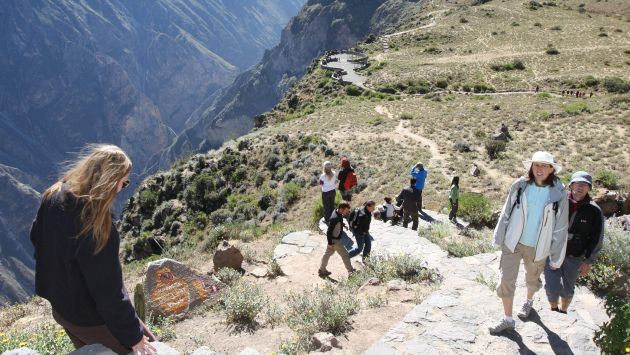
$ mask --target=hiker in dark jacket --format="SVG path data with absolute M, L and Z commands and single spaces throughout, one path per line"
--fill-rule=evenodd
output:
M 351 258 L 357 255 L 363 251 L 362 257 L 364 259 L 370 255 L 372 237 L 369 233 L 370 223 L 371 225 L 372 213 L 374 212 L 376 205 L 375 201 L 370 200 L 364 203 L 364 207 L 355 211 L 356 217 L 351 214 L 349 220 L 351 230 L 358 245 L 349 251 L 349 257 Z
M 601 210 L 597 204 L 590 198 L 589 193 L 592 187 L 592 176 L 585 171 L 578 171 L 572 175 L 569 185 L 570 190 L 568 194 L 570 215 L 566 256 L 560 268 L 555 270 L 551 269 L 548 260 L 545 267 L 545 288 L 551 310 L 566 314 L 572 299 L 577 278 L 586 276 L 590 269 L 603 245 L 604 233 L 604 218 Z
M 419 222 L 419 212 L 421 209 L 421 199 L 419 190 L 416 187 L 416 178 L 412 177 L 410 180 L 410 186 L 403 189 L 400 193 L 397 198 L 397 203 L 402 204 L 403 216 L 403 227 L 406 229 L 411 219 L 413 223 L 412 226 L 412 230 L 417 230 Z
M 322 258 L 320 267 L 318 273 L 320 277 L 325 277 L 331 274 L 326 268 L 330 257 L 336 252 L 341 256 L 344 265 L 349 273 L 354 271 L 350 261 L 349 255 L 342 242 L 341 239 L 346 236 L 344 230 L 344 217 L 349 216 L 351 206 L 348 203 L 342 202 L 334 212 L 332 213 L 328 223 L 327 235 L 327 248 Z
M 351 190 L 346 188 L 346 180 L 350 172 L 355 172 L 351 165 L 350 161 L 347 157 L 343 157 L 341 161 L 341 168 L 342 168 L 338 174 L 339 185 L 339 190 L 341 194 L 343 200 L 350 202 L 352 198 Z
M 135 353 L 152 354 L 156 351 L 149 342 L 155 338 L 138 318 L 124 286 L 119 256 L 120 238 L 111 220 L 111 207 L 117 194 L 129 184 L 128 178 L 131 170 L 131 161 L 119 147 L 108 145 L 92 146 L 85 156 L 71 166 L 67 173 L 56 183 L 44 192 L 42 202 L 32 227 L 30 238 L 34 246 L 36 266 L 35 280 L 36 294 L 51 302 L 53 319 L 62 326 L 77 349 L 85 345 L 100 343 L 120 354 Z

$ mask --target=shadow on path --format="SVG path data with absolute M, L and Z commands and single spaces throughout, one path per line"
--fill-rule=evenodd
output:
M 503 337 L 509 339 L 516 343 L 519 347 L 519 354 L 524 355 L 533 355 L 537 354 L 527 347 L 527 346 L 523 341 L 523 339 L 520 334 L 517 331 L 514 330 L 510 331 L 505 331 L 501 333 L 492 336 Z
M 567 342 L 562 339 L 554 332 L 549 329 L 542 321 L 538 313 L 534 310 L 532 310 L 529 318 L 524 322 L 532 322 L 540 326 L 544 330 L 547 335 L 548 340 L 550 345 L 552 349 L 555 354 L 570 355 L 574 354 Z

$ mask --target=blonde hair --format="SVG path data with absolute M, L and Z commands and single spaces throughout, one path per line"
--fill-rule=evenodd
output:
M 60 180 L 45 191 L 43 196 L 45 200 L 50 198 L 59 192 L 65 183 L 64 190 L 84 204 L 81 213 L 81 222 L 82 228 L 76 238 L 91 234 L 96 244 L 94 254 L 98 254 L 107 244 L 111 230 L 112 224 L 111 210 L 120 180 L 130 173 L 132 164 L 126 153 L 120 148 L 114 145 L 93 144 L 84 148 L 75 162 L 71 162 Z

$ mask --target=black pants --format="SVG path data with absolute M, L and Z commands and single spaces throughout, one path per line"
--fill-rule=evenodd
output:
M 335 208 L 334 204 L 336 195 L 336 190 L 332 190 L 327 192 L 322 192 L 322 200 L 324 212 L 324 219 L 327 223 L 329 220 L 331 215 Z
M 458 202 L 453 203 L 453 201 L 449 199 L 450 204 L 451 206 L 451 210 L 449 214 L 449 219 L 452 220 L 456 220 L 457 216 L 458 206 Z
M 422 208 L 422 194 L 423 190 L 421 189 L 419 189 L 419 200 L 418 205 L 420 210 L 422 210 L 423 206 Z
M 412 220 L 412 230 L 416 230 L 418 229 L 419 219 L 419 214 L 418 210 L 414 211 L 403 210 L 403 228 L 407 228 L 409 221 Z

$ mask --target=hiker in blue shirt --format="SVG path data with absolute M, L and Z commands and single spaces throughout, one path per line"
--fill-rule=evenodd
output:
M 415 187 L 419 192 L 420 197 L 418 205 L 420 212 L 422 209 L 422 192 L 424 188 L 426 179 L 428 172 L 424 167 L 422 162 L 418 162 L 410 171 L 410 175 L 416 179 Z

